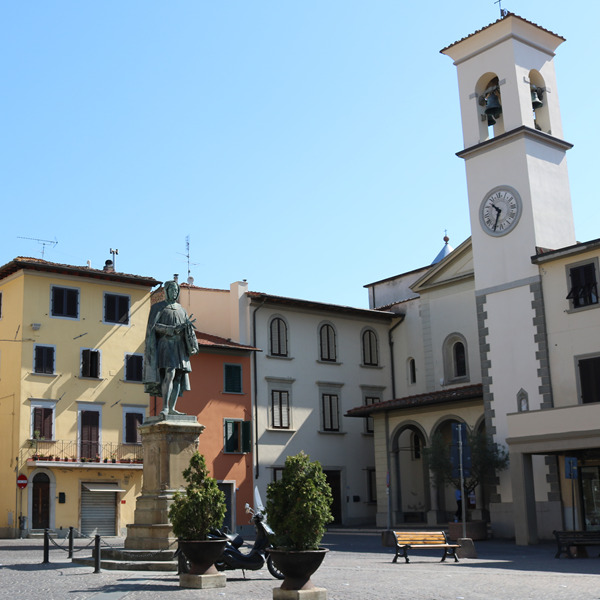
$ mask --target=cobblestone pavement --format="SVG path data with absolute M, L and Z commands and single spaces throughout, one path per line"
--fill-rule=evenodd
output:
M 413 551 L 409 565 L 401 559 L 397 564 L 392 564 L 393 550 L 382 546 L 379 533 L 354 532 L 328 533 L 323 541 L 330 550 L 323 564 L 312 578 L 315 585 L 326 588 L 328 600 L 389 600 L 393 599 L 428 600 L 600 600 L 600 558 L 554 559 L 555 545 L 549 544 L 526 547 L 515 546 L 512 542 L 489 540 L 474 543 L 479 558 L 440 563 L 440 551 Z M 50 546 L 50 564 L 43 565 L 43 540 L 20 540 L 0 540 L 0 599 L 23 600 L 162 600 L 171 597 L 175 600 L 255 600 L 272 598 L 272 590 L 280 585 L 266 570 L 247 572 L 245 580 L 240 571 L 227 572 L 227 587 L 213 590 L 180 589 L 177 574 L 170 573 L 104 570 L 96 575 L 91 568 L 71 564 L 63 550 Z M 106 538 L 108 544 L 122 546 L 121 538 Z M 76 548 L 86 545 L 88 540 L 76 540 Z M 87 547 L 81 554 L 91 553 Z

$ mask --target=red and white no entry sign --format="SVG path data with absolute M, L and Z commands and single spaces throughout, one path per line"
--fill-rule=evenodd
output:
M 27 476 L 23 474 L 22 474 L 17 477 L 17 484 L 18 488 L 23 489 L 27 486 L 28 482 Z

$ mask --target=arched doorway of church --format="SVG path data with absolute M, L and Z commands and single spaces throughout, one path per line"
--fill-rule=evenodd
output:
M 394 518 L 397 523 L 425 523 L 427 519 L 427 512 L 429 508 L 429 483 L 426 471 L 426 463 L 423 450 L 426 444 L 424 432 L 415 424 L 407 424 L 399 428 L 394 436 L 392 449 L 395 465 L 396 496 L 395 501 L 396 508 Z

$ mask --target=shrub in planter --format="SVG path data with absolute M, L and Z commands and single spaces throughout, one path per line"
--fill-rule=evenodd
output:
M 288 456 L 280 479 L 268 485 L 266 509 L 269 523 L 275 534 L 274 539 L 275 547 L 295 551 L 316 550 L 325 532 L 325 526 L 332 521 L 331 506 L 333 499 L 330 486 L 319 462 L 311 460 L 303 451 L 294 456 Z
M 221 527 L 224 519 L 226 508 L 224 493 L 219 489 L 215 479 L 209 476 L 204 457 L 197 452 L 191 457 L 189 467 L 182 472 L 187 484 L 184 492 L 175 492 L 173 502 L 169 509 L 169 516 L 175 536 L 183 540 L 206 540 L 210 530 Z

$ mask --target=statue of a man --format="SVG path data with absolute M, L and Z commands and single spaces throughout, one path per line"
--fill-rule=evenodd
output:
M 198 352 L 198 347 L 193 324 L 185 310 L 178 302 L 180 288 L 176 281 L 168 281 L 164 285 L 166 299 L 151 306 L 146 335 L 143 382 L 147 394 L 163 397 L 163 408 L 161 415 L 166 418 L 170 415 L 185 414 L 175 410 L 177 399 L 185 391 L 190 390 L 189 375 L 191 371 L 189 356 Z

